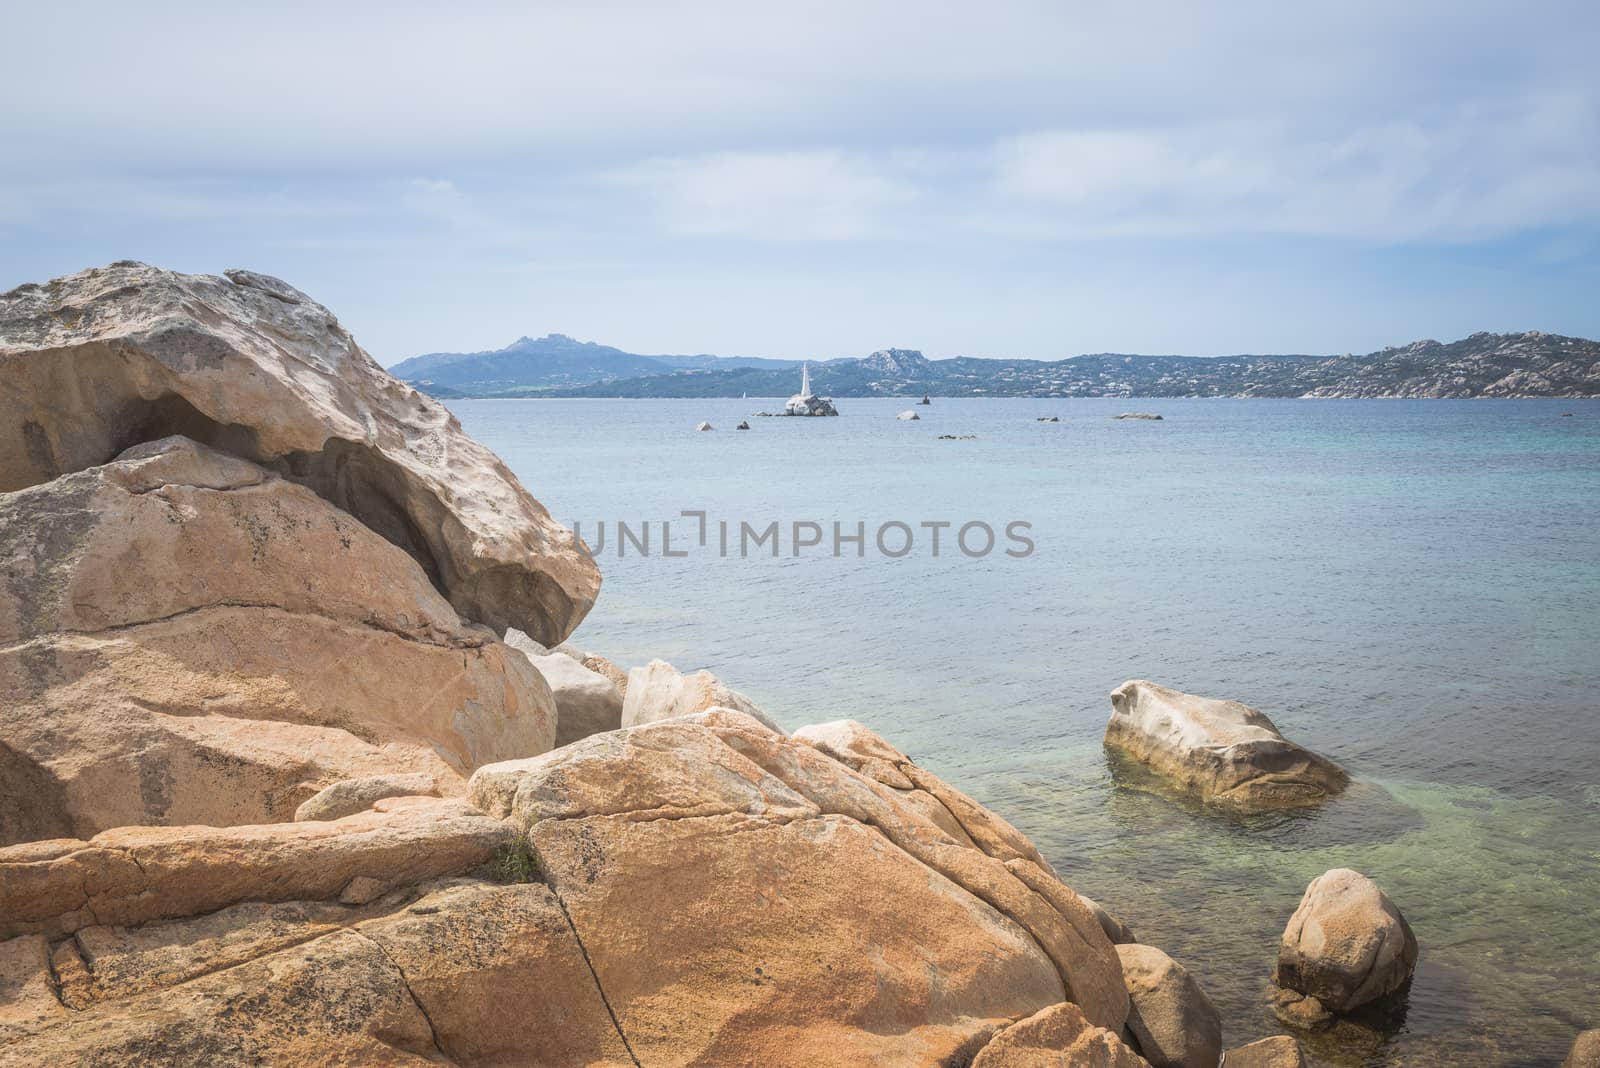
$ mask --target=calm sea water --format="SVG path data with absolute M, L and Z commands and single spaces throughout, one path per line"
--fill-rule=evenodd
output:
M 770 401 L 454 401 L 466 430 L 499 453 L 552 512 L 594 542 L 606 522 L 602 598 L 574 640 L 631 664 L 659 655 L 685 670 L 708 667 L 789 725 L 858 717 L 1026 831 L 1067 879 L 1192 969 L 1223 1012 L 1228 1045 L 1282 1031 L 1263 1004 L 1278 937 L 1309 879 L 1336 865 L 1364 870 L 1391 894 L 1416 929 L 1423 955 L 1404 1011 L 1307 1041 L 1325 1064 L 1557 1065 L 1578 1029 L 1600 1025 L 1600 403 L 1576 401 L 995 400 L 936 400 L 917 423 L 894 420 L 909 401 L 843 400 L 839 419 L 752 419 L 748 433 L 733 425 Z M 1100 743 L 1111 688 L 1134 676 L 1259 706 L 1290 736 L 1342 762 L 1360 784 L 1318 812 L 1240 822 L 1137 788 L 1109 763 Z M 972 559 L 950 544 L 956 526 L 986 521 L 1002 535 L 994 553 Z M 781 555 L 738 556 L 738 523 L 761 527 L 783 525 Z M 918 535 L 911 554 L 890 560 L 871 543 L 879 525 L 899 521 Z M 651 526 L 651 556 L 617 555 L 616 521 Z M 868 530 L 866 557 L 832 555 L 832 522 Z M 1005 557 L 1003 527 L 1031 523 L 1032 555 Z M 791 523 L 819 523 L 825 543 L 792 555 Z M 922 521 L 951 521 L 936 558 Z M 708 512 L 708 544 L 702 548 L 687 509 Z M 660 556 L 660 521 L 671 520 L 674 558 Z M 1128 409 L 1163 413 L 1162 422 L 1112 420 Z M 729 556 L 718 553 L 717 521 L 733 524 Z

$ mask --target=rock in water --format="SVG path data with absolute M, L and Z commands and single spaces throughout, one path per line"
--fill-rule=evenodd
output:
M 1561 1068 L 1600 1068 L 1600 1029 L 1584 1031 L 1577 1037 Z
M 340 780 L 399 772 L 423 772 L 451 793 L 480 764 L 549 749 L 556 737 L 555 707 L 547 686 L 526 661 L 483 629 L 463 622 L 414 559 L 317 495 L 251 462 L 176 437 L 139 445 L 110 462 L 0 497 L 0 751 L 13 767 L 0 782 L 5 842 L 64 835 L 86 836 L 123 824 L 234 824 L 287 820 L 316 790 Z
M 600 734 L 542 756 L 479 769 L 469 791 L 474 804 L 528 832 L 639 1063 L 724 1064 L 942 1063 L 1019 1017 L 1070 999 L 1090 1024 L 1118 1033 L 1129 1006 L 1117 958 L 1095 918 L 1067 886 L 1000 835 L 993 814 L 942 801 L 919 781 L 947 796 L 955 793 L 893 749 L 877 757 L 908 784 L 893 788 L 800 739 L 785 738 L 739 712 L 717 711 Z M 935 807 L 962 829 L 957 838 L 930 815 Z
M 602 731 L 614 730 L 622 726 L 623 692 L 607 675 L 585 665 L 588 657 L 576 657 L 560 651 L 549 651 L 515 629 L 506 633 L 506 644 L 524 654 L 549 685 L 553 694 L 557 711 L 555 745 L 563 746 Z
M 751 429 L 751 427 L 748 421 L 741 421 L 736 427 L 735 429 L 741 431 L 747 431 Z
M 985 1044 L 971 1063 L 971 1068 L 1148 1068 L 1148 1063 L 1125 1045 L 1111 1032 L 1090 1024 L 1078 1007 L 1070 1003 L 1062 1003 L 1041 1010 L 1033 1015 L 1000 1031 Z
M 748 714 L 780 734 L 783 730 L 747 697 L 727 687 L 715 676 L 704 670 L 685 676 L 665 661 L 654 659 L 647 665 L 632 669 L 628 676 L 627 692 L 621 715 L 621 725 L 626 727 L 703 712 L 718 707 Z
M 897 414 L 896 419 L 900 421 L 920 421 L 920 415 L 913 410 L 906 410 Z
M 1348 775 L 1334 763 L 1284 738 L 1266 715 L 1239 702 L 1198 697 L 1141 680 L 1131 680 L 1111 693 L 1112 710 L 1103 741 L 1205 799 L 1220 801 L 1250 810 L 1315 804 L 1340 791 L 1348 784 Z
M 1159 414 L 1130 412 L 1120 414 L 1112 418 L 1119 420 L 1136 420 L 1159 421 L 1163 420 L 1163 416 Z
M 0 420 L 0 492 L 15 491 L 109 461 L 134 444 L 179 434 L 259 463 L 312 490 L 410 554 L 462 616 L 501 631 L 515 625 L 548 646 L 561 642 L 588 612 L 599 589 L 599 571 L 569 530 L 554 521 L 492 453 L 466 436 L 446 408 L 387 375 L 326 308 L 277 279 L 235 269 L 223 277 L 181 274 L 129 261 L 0 293 Z
M 1186 969 L 1156 947 L 1133 944 L 1116 946 L 1131 1001 L 1128 1026 L 1141 1052 L 1154 1068 L 1216 1068 L 1222 1053 L 1221 1018 L 1211 1001 Z
M 715 430 L 714 429 L 713 425 L 707 421 L 703 421 L 697 425 L 696 430 L 702 432 Z
M 1315 998 L 1329 1010 L 1342 1013 L 1376 1000 L 1399 989 L 1412 977 L 1419 948 L 1412 930 L 1396 906 L 1369 877 L 1349 869 L 1333 869 L 1312 881 L 1282 935 L 1274 981 L 1278 986 Z
M 1266 1038 L 1226 1052 L 1220 1068 L 1306 1068 L 1306 1060 L 1297 1040 L 1287 1034 Z

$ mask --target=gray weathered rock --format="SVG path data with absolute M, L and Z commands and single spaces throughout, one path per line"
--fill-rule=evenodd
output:
M 920 415 L 913 410 L 906 410 L 897 414 L 896 419 L 899 421 L 920 421 Z
M 1282 935 L 1274 981 L 1281 987 L 1314 997 L 1330 1010 L 1341 1013 L 1395 992 L 1412 977 L 1418 954 L 1418 944 L 1408 923 L 1393 902 L 1369 877 L 1349 869 L 1333 869 L 1312 881 Z
M 367 810 L 378 801 L 390 797 L 438 795 L 437 787 L 432 777 L 424 773 L 395 773 L 341 781 L 325 788 L 300 805 L 294 813 L 294 822 L 333 820 Z
M 1222 1033 L 1220 1017 L 1211 1001 L 1186 969 L 1156 947 L 1126 943 L 1115 948 L 1120 959 L 1131 1002 L 1128 1026 L 1142 1054 L 1154 1068 L 1216 1068 L 1222 1053 Z
M 621 726 L 631 726 L 699 713 L 719 706 L 749 715 L 781 734 L 781 728 L 745 696 L 727 687 L 715 676 L 704 670 L 685 676 L 665 661 L 656 659 L 644 666 L 630 670 L 621 719 Z
M 551 687 L 557 709 L 556 746 L 564 746 L 599 732 L 618 729 L 622 724 L 623 694 L 607 676 L 586 666 L 587 655 L 564 646 L 556 651 L 549 651 L 519 631 L 509 630 L 506 635 L 506 643 L 523 654 Z
M 1317 803 L 1345 788 L 1349 777 L 1336 764 L 1286 739 L 1266 715 L 1239 702 L 1198 697 L 1142 680 L 1131 680 L 1111 693 L 1113 711 L 1104 734 L 1105 745 L 1121 750 L 1178 785 L 1208 799 L 1247 809 L 1299 806 Z
M 461 615 L 501 631 L 512 625 L 551 645 L 568 635 L 591 607 L 599 587 L 598 570 L 568 529 L 555 522 L 493 454 L 466 436 L 446 408 L 392 378 L 359 346 L 328 310 L 281 281 L 243 270 L 225 276 L 185 275 L 128 261 L 0 293 L 0 467 L 0 492 L 24 488 L 106 462 L 134 444 L 179 433 L 263 464 L 308 487 L 412 555 Z

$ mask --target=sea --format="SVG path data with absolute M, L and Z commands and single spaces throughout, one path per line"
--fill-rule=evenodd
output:
M 1410 921 L 1422 949 L 1414 983 L 1396 1003 L 1303 1041 L 1314 1064 L 1556 1066 L 1580 1029 L 1600 1027 L 1600 402 L 1577 400 L 966 399 L 840 399 L 838 418 L 763 418 L 781 399 L 450 401 L 466 430 L 500 455 L 535 496 L 594 547 L 605 579 L 597 605 L 572 640 L 630 666 L 663 657 L 685 672 L 706 667 L 788 726 L 854 717 L 1030 835 L 1064 879 L 1188 967 L 1221 1010 L 1228 1047 L 1283 1031 L 1265 1001 L 1279 936 L 1311 878 L 1332 867 L 1353 867 L 1378 881 Z M 1286 735 L 1340 762 L 1357 780 L 1346 794 L 1319 809 L 1241 819 L 1171 794 L 1102 749 L 1111 689 L 1134 677 L 1262 709 Z

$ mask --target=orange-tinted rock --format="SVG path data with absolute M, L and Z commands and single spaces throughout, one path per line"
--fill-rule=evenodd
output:
M 1 843 L 69 832 L 83 838 L 116 825 L 201 823 L 220 825 L 288 820 L 299 804 L 333 781 L 397 772 L 418 773 L 457 793 L 478 764 L 544 751 L 555 742 L 555 709 L 547 685 L 519 654 L 459 618 L 412 558 L 314 494 L 250 463 L 179 437 L 137 447 L 116 461 L 0 498 L 0 749 L 8 774 L 0 779 Z
M 1063 1003 L 1045 1008 L 997 1033 L 979 1052 L 972 1062 L 971 1068 L 1149 1068 L 1148 1063 L 1110 1032 L 1089 1023 L 1076 1005 Z

